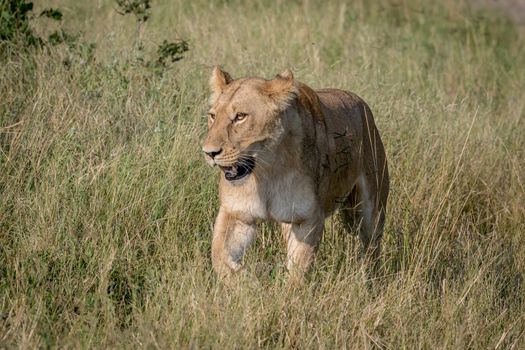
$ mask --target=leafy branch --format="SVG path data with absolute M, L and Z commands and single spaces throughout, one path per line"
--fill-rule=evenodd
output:
M 171 42 L 165 39 L 161 44 L 157 45 L 156 53 L 148 60 L 144 60 L 144 47 L 142 41 L 143 27 L 145 23 L 150 17 L 149 11 L 151 7 L 150 0 L 115 0 L 117 7 L 116 12 L 123 16 L 130 14 L 135 16 L 137 26 L 135 40 L 136 60 L 141 64 L 146 67 L 152 68 L 159 73 L 169 68 L 171 64 L 184 58 L 184 53 L 189 50 L 189 45 L 188 41 L 180 39 Z

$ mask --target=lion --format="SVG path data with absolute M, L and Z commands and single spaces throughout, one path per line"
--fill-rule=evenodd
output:
M 352 92 L 336 89 L 314 90 L 295 79 L 291 71 L 287 70 L 269 80 L 256 77 L 234 79 L 217 65 L 210 78 L 211 96 L 209 100 L 208 131 L 202 149 L 209 164 L 220 168 L 219 194 L 220 206 L 213 230 L 211 254 L 213 269 L 222 277 L 241 269 L 243 255 L 255 238 L 257 221 L 268 220 L 280 223 L 287 249 L 286 269 L 303 273 L 309 270 L 322 237 L 325 219 L 339 209 L 344 226 L 348 230 L 358 227 L 364 252 L 375 259 L 379 258 L 381 240 L 383 233 L 389 189 L 389 177 L 385 150 L 369 106 L 359 97 Z

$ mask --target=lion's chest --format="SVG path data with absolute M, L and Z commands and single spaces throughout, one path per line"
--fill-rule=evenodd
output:
M 282 222 L 289 223 L 302 221 L 312 215 L 318 205 L 312 180 L 306 176 L 293 172 L 284 175 L 271 186 L 268 192 L 268 214 L 269 218 L 278 222 Z
M 265 183 L 249 184 L 227 194 L 223 197 L 222 205 L 226 206 L 230 211 L 243 213 L 250 216 L 255 219 L 268 220 L 284 223 L 300 222 L 312 215 L 318 205 L 317 197 L 315 193 L 315 188 L 311 179 L 297 172 L 289 172 L 275 177 Z

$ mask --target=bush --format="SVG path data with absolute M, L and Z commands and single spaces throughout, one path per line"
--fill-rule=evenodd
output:
M 29 21 L 39 17 L 46 17 L 58 21 L 62 20 L 62 14 L 59 10 L 51 8 L 44 10 L 37 16 L 32 13 L 34 3 L 23 0 L 0 0 L 0 41 L 15 42 L 21 41 L 24 44 L 32 46 L 38 45 L 39 46 L 43 44 L 44 40 L 33 33 Z

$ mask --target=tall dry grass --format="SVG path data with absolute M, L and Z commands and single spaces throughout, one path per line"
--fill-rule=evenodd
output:
M 134 20 L 117 15 L 110 2 L 48 1 L 64 11 L 66 28 L 84 32 L 84 38 L 97 43 L 96 62 L 63 65 L 64 49 L 28 53 L 3 45 L 0 74 L 0 347 L 163 348 L 481 348 L 518 349 L 525 347 L 525 189 L 524 185 L 525 157 L 525 51 L 523 30 L 499 15 L 451 1 L 433 3 L 417 0 L 379 2 L 307 1 L 155 1 L 143 38 L 150 48 L 167 36 L 189 38 L 191 51 L 161 78 L 124 61 L 133 56 Z M 199 144 L 205 132 L 207 82 L 211 66 L 220 63 L 235 76 L 252 75 L 270 77 L 290 66 L 298 79 L 314 87 L 336 87 L 353 90 L 370 103 L 386 146 L 392 180 L 381 273 L 372 279 L 359 257 L 358 238 L 344 233 L 336 218 L 329 220 L 315 267 L 303 286 L 289 285 L 284 266 L 284 247 L 274 225 L 262 225 L 255 245 L 246 258 L 247 270 L 226 284 L 217 282 L 210 268 L 210 233 L 217 208 L 216 173 L 203 162 Z M 43 33 L 51 29 L 36 23 L 36 30 Z

